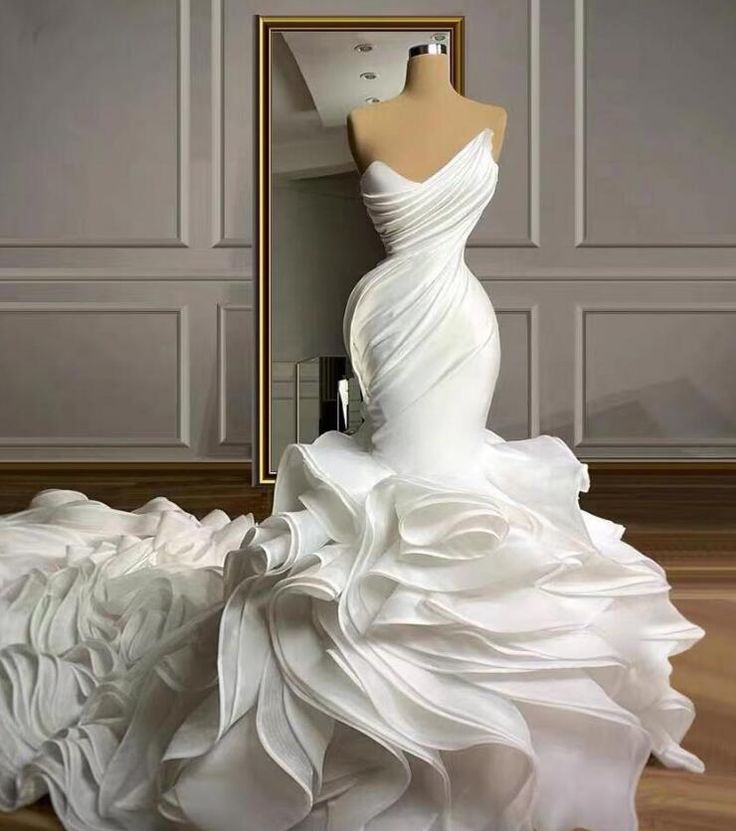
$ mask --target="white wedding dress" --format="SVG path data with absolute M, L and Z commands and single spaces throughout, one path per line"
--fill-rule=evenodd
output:
M 494 193 L 499 170 L 491 152 L 492 130 L 482 130 L 424 182 L 411 181 L 377 160 L 361 176 L 361 195 L 388 255 L 353 288 L 344 317 L 344 337 L 364 397 L 364 423 L 354 436 L 328 431 L 311 444 L 290 444 L 280 460 L 272 516 L 259 524 L 216 511 L 199 521 L 161 497 L 128 514 L 69 491 L 43 490 L 27 510 L 0 520 L 0 807 L 10 811 L 48 792 L 64 826 L 75 831 L 178 829 L 213 831 L 556 831 L 634 831 L 636 785 L 651 751 L 667 766 L 702 772 L 703 762 L 679 746 L 694 717 L 693 703 L 670 687 L 670 656 L 689 648 L 705 634 L 674 608 L 663 568 L 621 540 L 623 527 L 579 509 L 578 493 L 588 487 L 587 470 L 561 440 L 548 436 L 508 442 L 484 427 L 500 362 L 498 330 L 491 301 L 464 262 L 465 240 Z

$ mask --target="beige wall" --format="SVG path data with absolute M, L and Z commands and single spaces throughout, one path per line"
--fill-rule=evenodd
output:
M 252 272 L 252 14 L 304 14 L 304 2 L 221 0 L 0 0 L 0 459 L 249 459 L 251 455 Z M 370 3 L 370 13 L 467 15 L 467 95 L 507 106 L 510 119 L 496 198 L 471 237 L 467 260 L 500 311 L 504 360 L 490 426 L 509 438 L 547 431 L 562 435 L 581 456 L 733 456 L 736 449 L 736 157 L 736 120 L 731 80 L 736 74 L 736 3 L 728 0 L 461 0 L 450 7 L 442 0 Z M 309 4 L 311 13 L 359 13 L 366 4 L 338 0 Z

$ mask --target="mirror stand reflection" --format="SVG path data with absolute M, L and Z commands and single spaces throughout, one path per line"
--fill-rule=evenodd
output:
M 329 430 L 335 430 L 351 434 L 357 430 L 363 421 L 362 397 L 358 381 L 353 372 L 348 358 L 343 355 L 315 357 L 298 362 L 296 366 L 296 415 L 295 432 L 297 442 L 311 443 L 321 434 Z

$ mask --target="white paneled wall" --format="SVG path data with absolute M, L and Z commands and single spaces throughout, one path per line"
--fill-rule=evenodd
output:
M 445 0 L 311 3 L 281 0 L 264 5 L 237 0 L 0 0 L 0 459 L 249 459 L 253 424 L 252 158 L 253 14 L 447 14 Z M 510 113 L 496 198 L 471 236 L 466 258 L 497 306 L 504 358 L 489 426 L 510 439 L 542 431 L 562 435 L 582 457 L 722 457 L 736 454 L 736 215 L 736 115 L 728 82 L 736 70 L 736 5 L 730 0 L 460 0 L 450 11 L 467 15 L 467 95 L 503 104 Z M 293 368 L 286 362 L 274 369 L 282 391 L 274 405 L 284 425 L 293 424 Z

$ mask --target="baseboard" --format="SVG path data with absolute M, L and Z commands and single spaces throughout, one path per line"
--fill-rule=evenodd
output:
M 674 586 L 694 591 L 736 589 L 736 462 L 631 460 L 589 462 L 591 488 L 581 496 L 581 505 L 588 511 L 626 526 L 626 540 L 665 566 Z M 253 486 L 250 462 L 6 462 L 0 464 L 0 513 L 9 513 L 25 509 L 34 495 L 44 488 L 74 489 L 124 511 L 137 508 L 155 496 L 165 496 L 199 517 L 218 507 L 231 516 L 250 512 L 259 521 L 271 512 L 273 486 Z
M 620 523 L 626 527 L 625 539 L 665 567 L 670 581 L 680 595 L 694 596 L 707 592 L 733 594 L 736 589 L 736 461 L 709 461 L 705 460 L 663 461 L 638 460 L 590 462 L 591 486 L 589 492 L 581 496 L 581 505 L 590 512 Z
M 220 508 L 231 516 L 252 512 L 259 521 L 270 513 L 273 487 L 251 485 L 251 462 L 10 462 L 0 463 L 0 515 L 25 509 L 36 493 L 46 488 L 59 488 L 79 491 L 91 498 L 124 510 L 137 508 L 156 496 L 166 496 L 187 511 L 201 517 L 215 508 Z

